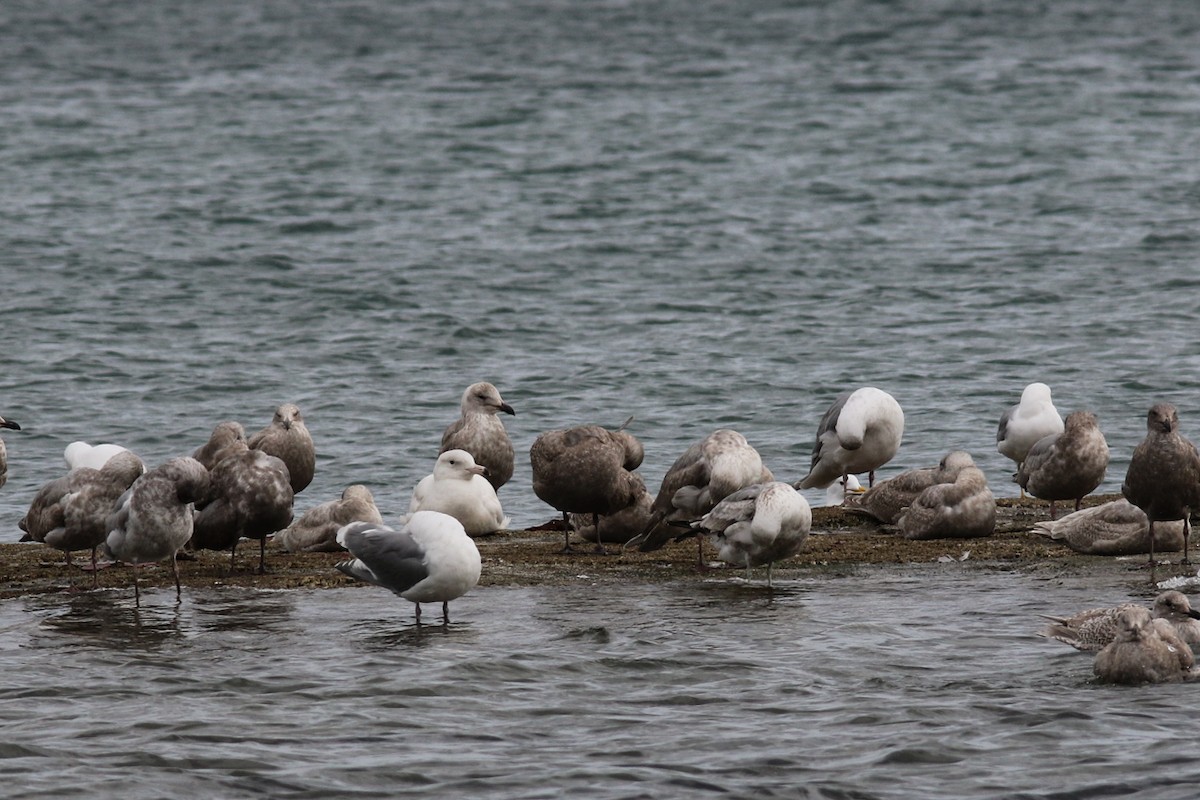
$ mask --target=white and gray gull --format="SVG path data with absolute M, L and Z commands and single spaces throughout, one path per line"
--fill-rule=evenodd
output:
M 1064 429 L 1064 421 L 1052 402 L 1050 387 L 1044 383 L 1036 382 L 1027 385 L 1024 389 L 1019 403 L 1008 408 L 1000 417 L 996 437 L 998 452 L 1015 462 L 1019 469 L 1031 447 L 1044 437 L 1061 433 Z
M 839 479 L 846 479 L 849 474 L 868 473 L 868 487 L 874 484 L 875 471 L 893 458 L 898 450 L 903 436 L 904 416 L 901 406 L 890 394 L 875 387 L 864 387 L 839 396 L 820 419 L 813 449 L 809 474 L 795 485 L 797 489 L 824 488 Z

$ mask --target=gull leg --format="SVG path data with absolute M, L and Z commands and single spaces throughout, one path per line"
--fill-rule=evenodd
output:
M 443 601 L 443 624 L 444 626 L 448 625 L 450 621 L 448 614 L 448 601 Z
M 564 545 L 561 551 L 563 553 L 569 553 L 574 551 L 570 544 L 570 540 L 571 528 L 569 520 L 569 515 L 567 511 L 563 511 L 564 535 Z
M 1184 542 L 1182 564 L 1186 565 L 1190 565 L 1189 552 L 1190 524 L 1190 509 L 1185 511 L 1184 519 L 1183 540 Z
M 177 592 L 177 604 L 181 602 L 181 587 L 177 561 L 174 553 L 172 555 L 171 560 L 172 570 Z
M 421 612 L 420 603 L 415 603 L 415 614 L 417 626 L 421 624 Z
M 261 575 L 266 573 L 265 564 L 265 535 L 260 541 L 260 561 L 257 572 Z
M 593 526 L 596 537 L 596 543 L 595 552 L 599 554 L 607 554 L 602 542 L 600 534 L 599 519 L 599 513 L 594 511 L 593 514 Z

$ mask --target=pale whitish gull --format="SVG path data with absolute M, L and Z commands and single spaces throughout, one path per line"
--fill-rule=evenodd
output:
M 290 485 L 288 471 L 283 461 L 258 450 L 249 450 L 226 458 L 211 470 L 211 498 L 196 514 L 192 544 L 194 548 L 231 551 L 230 568 L 232 572 L 235 561 L 237 545 L 241 538 L 259 539 L 260 544 L 259 574 L 265 572 L 265 540 L 269 535 L 287 527 L 292 520 L 294 495 Z
M 1122 488 L 1122 493 L 1129 501 L 1143 510 L 1149 519 L 1149 564 L 1153 567 L 1157 523 L 1170 520 L 1183 520 L 1183 563 L 1189 563 L 1188 546 L 1191 513 L 1200 508 L 1200 454 L 1193 443 L 1178 432 L 1179 422 L 1176 408 L 1168 403 L 1159 403 L 1150 408 L 1147 417 L 1147 436 L 1135 447 Z
M 1044 437 L 1062 433 L 1064 429 L 1063 419 L 1053 404 L 1050 387 L 1043 383 L 1035 382 L 1026 386 L 1022 393 L 1020 402 L 1006 410 L 1000 417 L 997 433 L 997 451 L 1015 462 L 1018 469 L 1024 461 L 1030 448 Z
M 177 602 L 182 598 L 176 553 L 191 537 L 193 532 L 193 503 L 204 499 L 208 494 L 210 483 L 208 471 L 195 459 L 185 457 L 172 459 L 140 476 L 120 498 L 107 523 L 109 530 L 104 546 L 111 557 L 134 566 L 135 603 L 141 605 L 136 566 L 170 558 L 177 592 Z
M 565 530 L 564 552 L 571 551 L 569 513 L 592 514 L 594 526 L 598 524 L 599 516 L 614 514 L 636 503 L 646 489 L 641 477 L 633 472 L 641 463 L 644 453 L 641 443 L 631 434 L 623 430 L 611 431 L 596 425 L 585 425 L 562 430 L 545 431 L 536 438 L 530 450 L 533 488 L 536 496 L 562 513 Z M 597 541 L 596 552 L 604 552 L 603 543 Z
M 356 521 L 382 524 L 383 520 L 369 489 L 362 484 L 354 484 L 346 487 L 339 499 L 331 500 L 309 509 L 274 537 L 274 541 L 290 552 L 335 552 L 344 549 L 336 542 L 336 534 L 341 527 Z
M 2 438 L 0 438 L 0 487 L 3 487 L 7 481 L 8 475 L 8 463 L 6 446 Z M 0 429 L 21 430 L 19 424 L 14 421 L 0 417 Z
M 668 542 L 684 535 L 674 523 L 691 523 L 709 512 L 724 498 L 747 486 L 774 481 L 774 477 L 763 463 L 760 455 L 740 432 L 720 428 L 689 447 L 676 459 L 664 476 L 653 505 L 654 517 L 643 533 L 628 542 L 628 546 L 633 546 L 644 552 L 660 549 Z M 698 550 L 698 560 L 703 563 L 702 552 Z
M 1136 606 L 1124 607 L 1116 616 L 1116 639 L 1097 654 L 1094 666 L 1094 672 L 1099 682 L 1134 685 L 1148 683 L 1176 682 L 1193 679 L 1192 669 L 1195 659 L 1190 647 L 1176 635 L 1170 625 L 1152 618 L 1148 610 Z
M 1135 604 L 1123 604 L 1118 606 L 1093 608 L 1065 617 L 1042 615 L 1050 623 L 1039 632 L 1040 636 L 1062 642 L 1082 651 L 1098 651 L 1113 641 L 1117 632 L 1117 618 L 1120 611 Z M 1177 590 L 1161 592 L 1155 599 L 1152 608 L 1153 617 L 1169 622 L 1178 636 L 1191 646 L 1200 645 L 1200 612 L 1193 609 L 1187 596 Z
M 97 548 L 104 542 L 108 532 L 108 518 L 120 497 L 145 470 L 142 460 L 128 450 L 123 450 L 105 463 L 101 469 L 82 467 L 73 469 L 64 476 L 48 482 L 39 488 L 26 514 L 17 524 L 26 534 L 21 540 L 41 542 L 64 552 L 67 564 L 71 564 L 71 553 L 76 550 L 90 550 L 93 588 L 97 582 Z
M 850 474 L 868 473 L 868 486 L 874 485 L 874 472 L 894 457 L 903 438 L 904 416 L 900 405 L 890 394 L 874 387 L 864 387 L 838 397 L 823 416 L 819 424 L 812 455 L 810 473 L 795 486 L 800 489 L 824 488 L 833 482 Z
M 477 547 L 457 520 L 448 515 L 433 511 L 419 511 L 398 531 L 381 524 L 355 522 L 342 528 L 337 535 L 337 541 L 356 558 L 336 564 L 337 569 L 356 579 L 383 587 L 414 603 L 417 623 L 421 620 L 420 603 L 442 602 L 443 624 L 449 624 L 448 602 L 465 594 L 477 585 L 481 572 L 481 559 Z
M 496 415 L 500 412 L 515 416 L 514 408 L 503 400 L 497 388 L 489 382 L 478 382 L 466 388 L 461 399 L 461 417 L 446 428 L 441 439 L 440 453 L 455 449 L 464 450 L 471 454 L 476 463 L 488 469 L 487 479 L 497 491 L 512 478 L 514 468 L 514 449 L 510 438 L 503 424 Z
M 1150 552 L 1149 521 L 1145 513 L 1125 499 L 1121 499 L 1081 509 L 1055 520 L 1034 523 L 1034 532 L 1065 544 L 1074 551 L 1087 554 L 1114 556 L 1140 554 Z M 1156 550 L 1176 552 L 1183 549 L 1183 520 L 1159 521 L 1156 527 Z
M 953 482 L 932 485 L 923 490 L 901 514 L 896 523 L 903 537 L 918 540 L 941 538 L 968 538 L 989 536 L 995 531 L 996 503 L 983 472 L 974 466 L 959 468 Z
M 495 490 L 486 478 L 487 468 L 476 464 L 470 453 L 463 450 L 449 450 L 439 455 L 432 473 L 424 477 L 414 489 L 408 509 L 408 518 L 420 510 L 436 511 L 450 515 L 460 522 L 469 536 L 478 536 L 492 533 L 507 527 L 509 519 L 505 516 Z
M 306 426 L 298 406 L 292 403 L 285 403 L 278 406 L 269 425 L 256 433 L 246 441 L 250 449 L 259 450 L 282 460 L 287 467 L 293 493 L 298 494 L 311 483 L 315 473 L 316 456 L 314 442 Z
M 954 482 L 960 470 L 976 466 L 971 456 L 966 451 L 951 451 L 944 456 L 937 466 L 908 470 L 878 483 L 860 494 L 847 494 L 846 507 L 851 510 L 860 511 L 885 524 L 895 524 L 904 509 L 912 504 L 915 499 L 930 486 Z
M 692 524 L 693 531 L 707 536 L 718 549 L 718 558 L 732 565 L 745 567 L 749 581 L 752 567 L 767 565 L 767 585 L 771 587 L 771 571 L 774 562 L 789 558 L 799 552 L 811 529 L 812 515 L 807 501 L 790 484 L 773 481 L 743 488 L 725 497 L 700 519 Z
M 69 469 L 84 467 L 99 470 L 114 456 L 123 452 L 128 452 L 127 448 L 113 443 L 105 443 L 93 445 L 83 441 L 73 441 L 64 450 L 64 459 Z
M 867 491 L 855 475 L 847 475 L 845 480 L 836 481 L 827 488 L 825 496 L 825 506 L 831 506 L 849 505 L 848 500 Z
M 195 450 L 192 456 L 208 469 L 213 469 L 222 459 L 239 452 L 243 452 L 248 449 L 244 428 L 241 424 L 235 421 L 222 421 L 215 426 L 208 441 Z
M 643 489 L 635 502 L 614 514 L 600 515 L 598 519 L 599 534 L 593 524 L 593 515 L 573 513 L 569 515 L 569 523 L 579 537 L 585 541 L 624 544 L 644 530 L 652 518 L 653 495 Z
M 1037 498 L 1049 501 L 1050 518 L 1055 519 L 1057 501 L 1074 500 L 1074 510 L 1079 511 L 1083 498 L 1098 487 L 1103 480 L 1109 461 L 1109 449 L 1094 413 L 1086 411 L 1076 411 L 1067 416 L 1062 433 L 1046 436 L 1031 447 L 1014 478 L 1023 490 Z

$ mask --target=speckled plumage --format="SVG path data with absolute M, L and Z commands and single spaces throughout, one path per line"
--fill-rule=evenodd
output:
M 1194 657 L 1190 647 L 1175 635 L 1171 626 L 1152 618 L 1148 610 L 1134 605 L 1120 609 L 1116 618 L 1116 638 L 1096 655 L 1094 672 L 1099 682 L 1132 685 L 1151 683 L 1177 682 L 1191 679 Z
M 1022 489 L 1037 498 L 1050 501 L 1050 517 L 1055 518 L 1057 501 L 1075 500 L 1075 510 L 1079 510 L 1082 498 L 1097 488 L 1103 480 L 1109 461 L 1109 449 L 1094 413 L 1086 411 L 1076 411 L 1067 416 L 1062 433 L 1044 437 L 1030 448 L 1014 479 Z
M 218 550 L 231 549 L 231 569 L 239 540 L 243 537 L 260 540 L 259 572 L 265 569 L 264 543 L 267 536 L 287 527 L 292 520 L 294 495 L 288 478 L 289 474 L 284 462 L 259 450 L 247 450 L 224 459 L 211 470 L 211 500 L 196 513 L 192 543 L 195 548 Z
M 277 407 L 270 424 L 247 439 L 248 448 L 258 450 L 282 460 L 287 467 L 293 494 L 298 494 L 310 484 L 315 474 L 316 455 L 314 442 L 306 426 L 298 406 L 292 403 L 285 403 Z
M 894 524 L 904 510 L 926 489 L 933 485 L 953 482 L 961 469 L 975 466 L 972 456 L 964 451 L 950 451 L 941 461 L 938 466 L 909 470 L 881 482 L 859 494 L 846 493 L 845 506 L 851 510 L 861 511 L 885 524 Z
M 1117 556 L 1147 553 L 1150 547 L 1148 518 L 1144 511 L 1122 498 L 1095 506 L 1084 508 L 1054 520 L 1035 522 L 1033 532 L 1064 544 L 1076 552 L 1095 555 Z M 1156 527 L 1155 548 L 1160 551 L 1176 552 L 1183 549 L 1183 520 L 1159 521 Z
M 1050 623 L 1039 631 L 1039 635 L 1062 642 L 1082 651 L 1098 651 L 1113 641 L 1117 633 L 1117 618 L 1121 610 L 1137 604 L 1123 604 L 1118 606 L 1094 608 L 1079 612 L 1069 617 L 1043 616 Z M 1200 612 L 1193 610 L 1187 596 L 1175 589 L 1160 593 L 1155 599 L 1151 611 L 1155 618 L 1164 620 L 1172 625 L 1177 635 L 1191 646 L 1200 645 Z
M 338 530 L 349 523 L 358 521 L 383 525 L 383 520 L 369 489 L 361 484 L 353 484 L 345 488 L 339 499 L 331 500 L 309 509 L 274 537 L 274 541 L 290 552 L 335 552 L 344 549 L 335 541 Z
M 960 469 L 953 482 L 932 485 L 923 490 L 897 520 L 901 535 L 909 539 L 966 538 L 989 536 L 995 531 L 996 503 L 983 472 L 974 466 Z
M 475 462 L 488 470 L 487 479 L 497 491 L 512 478 L 514 470 L 514 449 L 506 428 L 496 414 L 500 412 L 515 416 L 515 410 L 503 400 L 497 388 L 492 383 L 480 382 L 467 387 L 461 398 L 461 417 L 446 427 L 443 433 L 439 454 L 454 449 L 464 450 L 471 454 Z

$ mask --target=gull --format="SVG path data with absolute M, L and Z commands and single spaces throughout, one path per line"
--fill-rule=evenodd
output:
M 998 452 L 1014 461 L 1019 470 L 1030 448 L 1042 438 L 1063 432 L 1064 423 L 1051 399 L 1051 389 L 1045 383 L 1035 382 L 1027 385 L 1024 389 L 1019 403 L 1010 407 L 1000 417 L 996 439 Z M 1025 496 L 1023 487 L 1020 496 Z
M 284 462 L 259 450 L 247 450 L 224 459 L 211 470 L 211 498 L 196 514 L 192 543 L 195 548 L 231 551 L 230 568 L 231 572 L 235 562 L 237 545 L 241 538 L 259 539 L 260 543 L 259 573 L 265 572 L 265 541 L 267 536 L 288 526 L 292 520 L 294 495 L 289 480 L 289 474 Z
M 868 473 L 868 486 L 874 485 L 874 471 L 892 459 L 900 446 L 904 427 L 904 415 L 899 403 L 888 393 L 874 387 L 864 387 L 839 396 L 825 413 L 819 424 L 808 475 L 795 485 L 797 489 L 824 488 L 836 480 L 845 478 L 850 474 Z
M 500 412 L 515 416 L 514 408 L 503 400 L 497 388 L 489 382 L 477 382 L 466 388 L 461 399 L 461 418 L 447 426 L 443 434 L 439 454 L 454 449 L 464 450 L 471 454 L 475 462 L 488 470 L 487 479 L 497 491 L 511 479 L 514 469 L 514 449 L 510 438 L 503 424 L 496 415 Z
M 1188 542 L 1190 531 L 1190 514 L 1200 507 L 1200 454 L 1193 443 L 1178 432 L 1179 420 L 1176 408 L 1168 403 L 1160 403 L 1153 406 L 1147 413 L 1147 434 L 1134 450 L 1122 487 L 1123 496 L 1145 512 L 1149 521 L 1149 565 L 1154 566 L 1155 526 L 1162 521 L 1183 520 L 1183 564 L 1189 563 Z
M 729 564 L 746 567 L 749 582 L 752 567 L 767 565 L 767 586 L 771 587 L 771 574 L 773 563 L 793 556 L 800 550 L 811 529 L 812 515 L 806 499 L 787 483 L 773 481 L 743 488 L 725 497 L 700 519 L 690 524 L 693 532 L 707 536 L 718 549 L 718 557 Z
M 1133 604 L 1123 604 L 1118 606 L 1087 609 L 1068 617 L 1041 615 L 1050 623 L 1038 632 L 1041 636 L 1062 642 L 1082 651 L 1098 651 L 1113 641 L 1118 629 L 1116 620 L 1120 611 Z M 1200 644 L 1200 612 L 1193 609 L 1187 596 L 1175 589 L 1160 593 L 1154 600 L 1151 611 L 1154 617 L 1169 622 L 1179 637 L 1192 646 Z
M 923 490 L 901 514 L 896 522 L 902 536 L 909 539 L 966 538 L 990 536 L 995 530 L 996 504 L 983 472 L 972 465 L 958 470 L 953 482 L 932 485 Z
M 1175 635 L 1173 628 L 1159 620 L 1154 620 L 1147 609 L 1136 606 L 1121 608 L 1116 617 L 1116 638 L 1098 653 L 1094 665 L 1094 672 L 1100 683 L 1131 684 L 1174 682 L 1191 679 L 1194 656 L 1189 646 Z
M 335 552 L 343 549 L 336 542 L 336 533 L 347 524 L 357 521 L 382 524 L 383 520 L 369 489 L 361 484 L 353 484 L 346 487 L 338 499 L 328 501 L 307 510 L 284 530 L 278 533 L 273 539 L 290 552 Z
M 1082 498 L 1098 487 L 1103 480 L 1109 461 L 1109 449 L 1094 413 L 1087 411 L 1074 411 L 1066 418 L 1063 433 L 1045 436 L 1031 447 L 1014 478 L 1022 489 L 1035 497 L 1050 501 L 1050 518 L 1055 519 L 1056 502 L 1062 500 L 1074 500 L 1074 511 L 1080 510 Z
M 8 473 L 8 466 L 6 445 L 1 437 L 0 439 L 0 487 L 3 487 L 7 481 Z M 0 417 L 0 429 L 21 430 L 19 424 L 14 421 Z
M 293 493 L 298 494 L 311 483 L 315 473 L 315 447 L 298 406 L 292 403 L 283 403 L 275 410 L 272 422 L 247 440 L 248 447 L 253 450 L 260 450 L 283 461 L 287 468 Z
M 414 489 L 408 511 L 408 517 L 421 510 L 439 511 L 454 517 L 461 523 L 469 537 L 489 534 L 507 527 L 509 519 L 505 516 L 495 490 L 487 478 L 487 468 L 476 464 L 469 451 L 453 449 L 439 454 L 432 473 L 424 477 Z
M 904 509 L 911 505 L 924 490 L 936 484 L 953 483 L 961 469 L 976 466 L 970 454 L 964 451 L 951 451 L 944 456 L 937 466 L 904 471 L 893 477 L 882 481 L 861 493 L 855 495 L 848 493 L 846 504 L 849 509 L 863 512 L 885 524 L 895 524 Z

